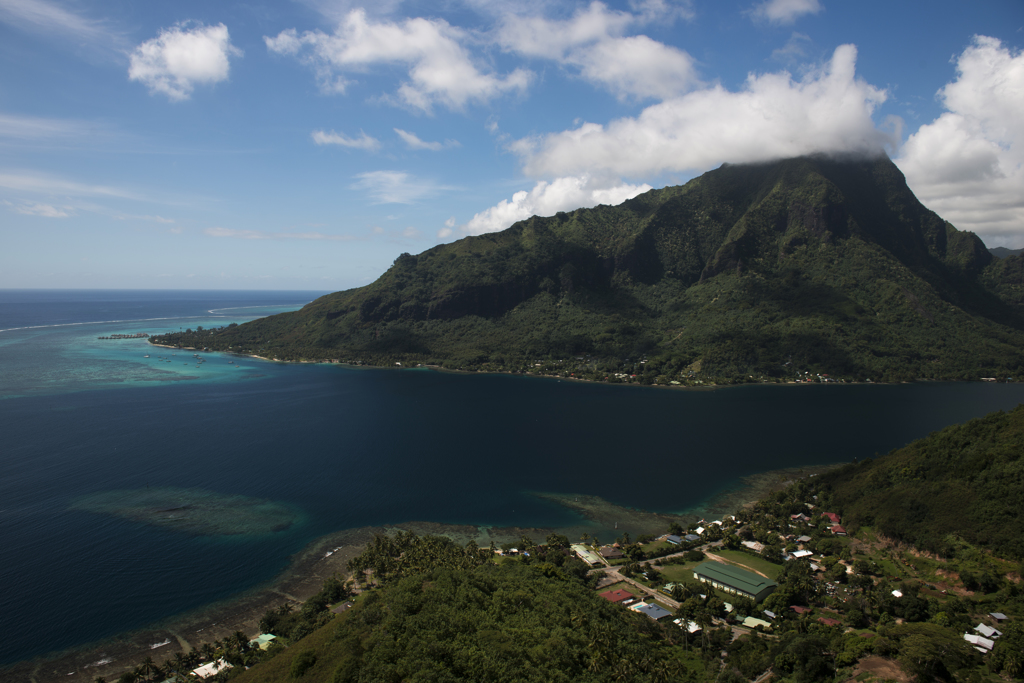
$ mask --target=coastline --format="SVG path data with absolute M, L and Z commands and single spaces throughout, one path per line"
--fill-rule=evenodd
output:
M 381 370 L 390 371 L 427 370 L 441 373 L 473 375 L 492 375 L 524 377 L 610 386 L 635 387 L 666 390 L 703 392 L 745 386 L 815 386 L 820 384 L 840 386 L 845 385 L 873 385 L 884 386 L 892 383 L 872 380 L 863 381 L 843 380 L 823 382 L 803 381 L 794 381 L 726 383 L 711 383 L 696 385 L 675 385 L 653 384 L 647 385 L 636 382 L 616 382 L 593 380 L 571 376 L 565 377 L 558 375 L 524 373 L 496 370 L 470 370 L 458 368 L 446 368 L 435 365 L 421 364 L 399 367 L 318 360 L 286 360 L 224 350 L 211 350 L 206 352 L 259 360 L 272 363 L 303 365 L 336 365 L 354 369 Z M 155 343 L 148 341 L 151 346 L 173 349 L 198 351 L 203 350 L 198 348 Z M 914 382 L 952 382 L 964 380 L 937 380 L 922 378 Z
M 801 477 L 812 476 L 843 465 L 833 465 L 772 470 L 745 477 L 737 486 L 718 492 L 689 509 L 676 513 L 654 512 L 620 506 L 593 495 L 537 492 L 530 494 L 565 507 L 578 515 L 581 522 L 565 527 L 498 527 L 418 522 L 340 530 L 315 539 L 294 556 L 288 567 L 272 580 L 227 599 L 174 616 L 150 626 L 60 652 L 55 652 L 0 668 L 0 679 L 38 683 L 91 682 L 100 675 L 111 682 L 149 656 L 157 663 L 240 630 L 252 637 L 259 632 L 258 623 L 265 612 L 287 603 L 298 605 L 319 591 L 324 580 L 336 574 L 346 575 L 348 561 L 360 553 L 374 535 L 399 529 L 446 536 L 463 545 L 473 539 L 479 546 L 517 542 L 524 534 L 541 543 L 550 532 L 566 534 L 574 540 L 582 533 L 607 535 L 613 527 L 633 534 L 662 533 L 671 521 L 687 522 L 730 514 L 761 499 L 764 495 Z M 612 542 L 611 535 L 601 541 Z

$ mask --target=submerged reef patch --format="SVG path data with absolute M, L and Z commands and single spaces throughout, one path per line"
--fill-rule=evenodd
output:
M 163 487 L 98 492 L 78 499 L 72 504 L 71 509 L 99 513 L 201 536 L 256 534 L 266 534 L 284 531 L 300 521 L 301 513 L 294 507 L 281 503 L 238 495 L 229 495 L 201 489 Z

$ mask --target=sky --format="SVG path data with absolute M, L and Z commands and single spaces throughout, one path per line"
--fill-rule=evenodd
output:
M 257 289 L 339 290 L 371 283 L 401 254 L 505 228 L 526 217 L 620 202 L 650 189 L 683 183 L 724 163 L 754 162 L 818 152 L 887 152 L 922 202 L 960 229 L 976 232 L 990 246 L 1024 247 L 1024 1 L 646 0 L 603 2 L 448 0 L 439 2 L 291 0 L 233 2 L 120 0 L 0 0 L 0 288 Z

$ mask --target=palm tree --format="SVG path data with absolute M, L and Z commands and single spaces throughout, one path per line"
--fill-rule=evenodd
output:
M 139 666 L 139 670 L 147 680 L 151 679 L 154 673 L 157 668 L 151 656 L 147 655 L 143 661 Z

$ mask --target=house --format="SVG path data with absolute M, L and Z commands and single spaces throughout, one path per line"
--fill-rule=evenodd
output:
M 770 629 L 771 625 L 769 622 L 753 617 L 748 616 L 743 620 L 742 625 L 752 629 L 760 626 L 765 629 Z
M 735 566 L 716 562 L 705 562 L 694 568 L 694 578 L 700 581 L 705 582 L 722 591 L 747 597 L 759 603 L 777 587 L 776 583 L 762 576 Z
M 846 530 L 838 524 L 836 524 L 832 526 L 831 525 L 830 530 L 834 535 L 839 536 L 846 536 L 847 534 Z
M 573 544 L 571 547 L 577 556 L 583 561 L 592 566 L 597 565 L 604 565 L 601 557 L 585 546 L 581 544 Z
M 810 542 L 812 540 L 810 536 L 804 535 L 803 535 L 798 537 L 795 539 L 798 543 L 802 543 L 801 544 Z
M 687 621 L 685 627 L 683 624 L 681 619 L 676 619 L 672 621 L 681 628 L 685 628 L 691 634 L 699 633 L 702 629 L 696 622 L 692 621 Z
M 606 559 L 611 560 L 624 558 L 624 553 L 620 549 L 613 546 L 607 546 L 600 549 L 600 555 Z
M 674 545 L 678 545 L 682 543 L 682 538 L 678 536 L 673 534 L 674 535 L 668 535 L 665 540 L 670 543 Z
M 232 665 L 222 658 L 204 665 L 193 670 L 191 673 L 201 679 L 204 679 L 212 676 L 221 670 L 228 668 L 232 668 Z
M 763 550 L 764 546 L 760 543 L 755 541 L 742 541 L 741 544 L 745 547 L 759 553 Z
M 894 597 L 899 598 L 903 598 L 903 592 L 897 589 L 892 591 L 891 592 L 891 593 Z
M 249 646 L 257 647 L 262 650 L 266 650 L 274 639 L 276 639 L 276 636 L 272 634 L 260 634 L 254 639 L 249 641 Z
M 790 609 L 796 613 L 801 615 L 811 613 L 812 610 L 810 608 L 801 606 L 790 606 Z
M 671 613 L 656 604 L 651 604 L 639 603 L 628 608 L 645 615 L 656 621 L 671 616 Z
M 829 512 L 825 512 L 827 513 L 822 513 L 822 516 L 829 519 L 834 526 L 840 524 L 841 520 L 838 514 Z
M 695 533 L 699 536 L 702 535 L 705 531 L 705 527 L 699 526 L 695 529 Z
M 992 627 L 986 625 L 982 623 L 975 627 L 974 630 L 975 631 L 982 636 L 993 640 L 1002 635 L 1002 632 Z
M 687 534 L 684 536 L 684 540 L 688 542 L 692 542 L 700 540 L 700 536 L 699 536 L 695 534 Z
M 777 615 L 773 611 L 767 610 L 763 610 L 763 614 L 764 614 L 770 619 L 775 619 Z
M 622 604 L 627 604 L 635 599 L 634 595 L 622 589 L 612 591 L 608 591 L 600 594 L 601 597 L 613 603 Z
M 979 651 L 985 653 L 992 650 L 994 646 L 994 642 L 992 640 L 979 636 L 970 634 L 966 634 L 963 636 L 966 641 L 970 643 Z
M 1007 618 L 1006 614 L 1000 613 L 991 613 L 988 615 L 997 621 L 1005 621 Z
M 806 550 L 797 550 L 789 554 L 794 558 L 798 558 L 797 559 L 813 555 L 812 551 Z
M 800 514 L 791 515 L 791 520 L 795 521 L 806 522 L 810 520 L 808 516 L 803 513 L 798 513 Z
M 820 617 L 816 620 L 826 626 L 839 626 L 843 623 L 840 621 L 835 619 L 824 617 Z

